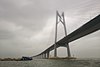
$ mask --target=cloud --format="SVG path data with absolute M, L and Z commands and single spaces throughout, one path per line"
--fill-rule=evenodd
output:
M 55 28 L 56 10 L 57 10 L 61 13 L 63 10 L 65 13 L 66 24 L 67 28 L 68 34 L 70 33 L 81 26 L 94 17 L 100 13 L 100 7 L 99 0 L 94 1 L 92 0 L 82 1 L 84 0 L 74 0 L 76 1 L 70 0 L 42 0 L 44 1 L 38 0 L 4 0 L 0 0 L 0 57 L 20 57 L 23 55 L 25 55 L 30 56 L 35 55 L 44 50 L 48 47 L 54 43 L 55 33 Z M 82 40 L 80 40 L 79 44 L 82 44 L 80 47 L 81 48 L 83 47 L 83 40 L 87 40 L 92 39 L 92 38 L 96 40 L 96 39 L 98 40 L 93 42 L 97 44 L 96 46 L 98 46 L 99 42 L 98 43 L 99 38 L 96 38 L 100 36 L 98 31 L 98 33 L 87 37 Z M 58 29 L 58 40 L 64 36 L 63 26 L 60 25 L 62 24 L 59 24 Z M 73 46 L 76 43 L 72 43 Z M 77 47 L 72 50 L 79 48 Z M 92 47 L 91 47 L 91 48 L 95 49 Z M 58 53 L 61 54 L 61 52 Z M 82 49 L 78 49 L 80 50 Z M 96 49 L 95 51 L 97 51 Z M 78 53 L 77 55 L 79 55 Z M 99 51 L 99 48 L 98 49 Z

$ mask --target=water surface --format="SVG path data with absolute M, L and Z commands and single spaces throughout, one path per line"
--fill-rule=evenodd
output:
M 100 59 L 84 59 L 72 60 L 68 60 L 60 59 L 56 60 L 52 59 L 35 59 L 31 61 L 0 61 L 0 67 L 100 67 Z

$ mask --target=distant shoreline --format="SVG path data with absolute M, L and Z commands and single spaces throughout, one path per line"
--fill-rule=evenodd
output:
M 0 61 L 21 61 L 21 58 L 2 58 L 4 59 L 0 58 Z

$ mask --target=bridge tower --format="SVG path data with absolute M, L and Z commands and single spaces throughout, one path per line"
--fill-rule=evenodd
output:
M 56 11 L 56 20 L 55 33 L 55 39 L 54 52 L 54 57 L 57 57 L 57 47 L 56 49 L 57 45 L 56 47 L 57 37 L 57 27 L 58 23 L 62 22 L 61 23 L 63 24 L 65 33 L 65 36 L 67 36 L 66 26 L 65 22 L 64 13 L 63 11 L 61 15 L 57 12 L 59 11 Z M 68 57 L 71 57 L 69 45 L 67 42 L 66 44 Z

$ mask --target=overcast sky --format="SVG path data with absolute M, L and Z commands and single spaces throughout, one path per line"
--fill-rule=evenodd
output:
M 54 43 L 54 39 L 56 18 L 56 10 L 58 10 L 60 14 L 63 10 L 65 14 L 66 23 L 68 34 L 70 33 L 84 24 L 91 19 L 100 14 L 100 0 L 0 0 L 0 57 L 4 58 L 5 57 L 15 57 L 28 56 L 32 56 L 37 54 L 41 52 Z M 70 47 L 72 55 L 77 56 L 75 57 L 88 58 L 92 57 L 96 58 L 100 58 L 100 31 L 98 31 L 90 35 L 86 36 L 71 43 L 70 42 Z M 63 26 L 60 23 L 58 26 L 58 40 L 64 36 Z M 58 48 L 58 56 L 66 56 L 66 48 Z M 53 56 L 53 51 L 51 51 L 51 55 Z

